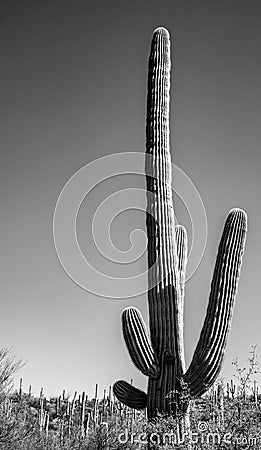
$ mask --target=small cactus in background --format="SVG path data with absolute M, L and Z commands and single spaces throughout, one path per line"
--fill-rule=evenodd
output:
M 147 104 L 146 153 L 150 157 L 146 159 L 147 199 L 147 218 L 149 285 L 148 295 L 149 315 L 149 334 L 138 308 L 128 307 L 123 311 L 122 320 L 123 335 L 131 358 L 136 367 L 148 377 L 147 394 L 123 380 L 115 382 L 113 389 L 115 395 L 123 404 L 136 409 L 147 409 L 148 419 L 152 419 L 159 412 L 176 416 L 180 413 L 187 415 L 190 398 L 201 396 L 212 386 L 218 375 L 222 365 L 231 322 L 245 242 L 247 222 L 246 213 L 240 209 L 234 209 L 229 212 L 219 246 L 211 285 L 209 301 L 205 319 L 194 355 L 188 369 L 185 368 L 183 317 L 185 273 L 187 258 L 187 237 L 185 227 L 175 224 L 171 184 L 171 160 L 169 144 L 169 101 L 170 79 L 170 40 L 168 30 L 159 27 L 153 34 L 149 64 Z M 160 282 L 156 281 L 160 273 Z

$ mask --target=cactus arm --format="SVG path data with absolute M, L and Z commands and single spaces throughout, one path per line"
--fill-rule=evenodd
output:
M 159 368 L 157 359 L 149 338 L 146 327 L 140 312 L 136 307 L 129 307 L 124 309 L 122 315 L 122 323 L 123 335 L 131 358 L 136 367 L 145 375 L 155 378 L 159 375 Z
M 187 256 L 187 233 L 185 228 L 181 225 L 176 225 L 175 227 L 176 241 L 177 255 L 180 284 L 181 296 L 182 302 L 184 302 L 184 294 L 185 276 L 186 272 Z
M 141 390 L 136 388 L 127 382 L 123 380 L 118 380 L 113 386 L 113 392 L 120 402 L 131 408 L 138 409 L 138 410 L 143 409 L 145 409 L 147 405 L 147 394 Z
M 209 302 L 205 319 L 196 349 L 190 365 L 183 379 L 188 385 L 192 394 L 196 396 L 202 395 L 212 385 L 221 369 L 232 318 L 235 299 L 238 284 L 244 249 L 247 225 L 247 220 L 246 213 L 240 209 L 232 209 L 229 214 L 226 221 L 219 246 L 211 287 Z

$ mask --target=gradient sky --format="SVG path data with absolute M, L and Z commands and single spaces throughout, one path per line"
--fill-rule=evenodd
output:
M 198 270 L 186 285 L 185 320 L 186 357 L 189 362 L 198 339 L 206 308 L 217 246 L 227 212 L 234 206 L 246 209 L 249 220 L 249 231 L 233 321 L 222 375 L 228 380 L 234 372 L 231 362 L 236 356 L 244 366 L 252 345 L 257 344 L 257 353 L 261 355 L 260 322 L 260 264 L 261 242 L 259 233 L 261 220 L 260 198 L 261 188 L 261 125 L 261 62 L 260 57 L 261 35 L 261 7 L 259 1 L 148 1 L 140 2 L 131 0 L 103 2 L 46 0 L 41 2 L 4 0 L 0 1 L 1 92 L 0 112 L 1 116 L 1 291 L 0 346 L 13 347 L 13 353 L 27 362 L 16 378 L 23 377 L 25 390 L 30 383 L 35 394 L 43 385 L 46 395 L 58 395 L 64 388 L 68 393 L 84 390 L 92 396 L 95 383 L 99 383 L 100 392 L 118 379 L 133 379 L 137 386 L 144 387 L 147 381 L 134 367 L 128 356 L 121 334 L 120 315 L 124 307 L 135 304 L 147 318 L 146 295 L 126 300 L 107 300 L 84 291 L 67 276 L 58 260 L 53 243 L 52 228 L 53 213 L 58 196 L 65 183 L 78 169 L 97 158 L 117 152 L 144 151 L 147 64 L 152 32 L 157 26 L 165 26 L 170 31 L 172 42 L 171 130 L 173 161 L 187 173 L 199 191 L 206 209 L 209 230 L 206 251 Z M 84 252 L 102 269 L 108 266 L 88 251 L 91 213 L 108 194 L 142 181 L 118 178 L 111 183 L 107 180 L 83 202 L 78 221 L 79 241 Z M 112 228 L 112 240 L 122 249 L 128 248 L 131 228 L 144 227 L 144 215 L 126 212 Z M 186 219 L 182 206 L 177 202 L 177 216 Z

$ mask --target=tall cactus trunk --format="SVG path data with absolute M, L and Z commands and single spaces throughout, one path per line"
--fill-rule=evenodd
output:
M 162 28 L 155 31 L 153 36 L 149 61 L 147 104 L 146 149 L 147 156 L 145 169 L 147 176 L 147 221 L 148 250 L 149 288 L 148 295 L 151 343 L 156 354 L 159 355 L 160 377 L 154 379 L 150 377 L 148 387 L 148 417 L 154 417 L 155 411 L 168 412 L 175 411 L 175 395 L 171 403 L 168 394 L 180 390 L 180 381 L 185 369 L 183 338 L 183 301 L 181 293 L 177 260 L 177 255 L 174 212 L 172 199 L 171 178 L 171 164 L 169 136 L 170 64 L 170 43 L 168 32 Z
M 190 396 L 197 397 L 207 391 L 215 381 L 222 366 L 228 336 L 230 328 L 246 235 L 246 213 L 237 207 L 229 212 L 219 246 L 211 287 L 208 308 L 197 346 L 189 368 L 185 369 L 183 329 L 184 287 L 187 252 L 187 237 L 185 228 L 175 224 L 171 183 L 171 160 L 169 138 L 170 47 L 169 32 L 163 28 L 157 28 L 153 35 L 149 64 L 148 90 L 147 101 L 146 151 L 147 211 L 146 221 L 148 240 L 148 284 L 149 324 L 150 336 L 138 309 L 130 306 L 124 310 L 122 316 L 123 335 L 131 358 L 138 369 L 149 378 L 147 394 L 122 380 L 114 384 L 114 393 L 120 401 L 133 408 L 139 409 L 147 408 L 148 419 L 152 419 L 159 413 L 171 414 L 177 417 L 180 413 L 183 421 L 187 416 Z

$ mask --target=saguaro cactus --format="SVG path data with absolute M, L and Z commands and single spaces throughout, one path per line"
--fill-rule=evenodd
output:
M 171 160 L 169 144 L 169 100 L 170 78 L 170 40 L 168 31 L 161 27 L 154 31 L 152 40 L 149 67 L 147 103 L 146 152 L 149 156 L 146 163 L 147 193 L 147 220 L 149 283 L 148 299 L 149 311 L 149 335 L 139 310 L 133 307 L 128 307 L 123 311 L 122 320 L 123 335 L 132 361 L 140 371 L 148 377 L 148 388 L 146 393 L 121 380 L 114 384 L 114 393 L 119 400 L 130 407 L 138 409 L 147 408 L 148 418 L 154 418 L 158 412 L 177 415 L 178 412 L 186 412 L 189 403 L 184 400 L 186 392 L 193 396 L 199 396 L 206 392 L 216 379 L 221 368 L 230 327 L 244 248 L 246 233 L 246 213 L 238 208 L 229 211 L 219 246 L 214 270 L 206 316 L 192 360 L 186 371 L 185 366 L 183 335 L 183 313 L 185 272 L 187 257 L 187 237 L 185 228 L 175 224 L 171 185 Z M 160 280 L 157 284 L 157 278 L 160 273 Z

